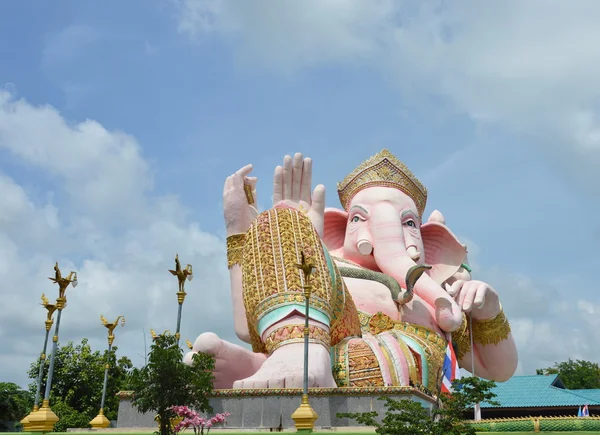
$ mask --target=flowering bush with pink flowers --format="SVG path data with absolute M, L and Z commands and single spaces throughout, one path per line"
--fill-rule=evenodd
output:
M 219 413 L 210 419 L 206 419 L 202 417 L 195 411 L 186 406 L 173 406 L 169 409 L 171 410 L 180 417 L 183 418 L 174 429 L 174 432 L 177 433 L 190 427 L 193 428 L 195 435 L 204 435 L 205 428 L 207 435 L 213 425 L 225 422 L 226 417 L 231 414 L 227 412 L 223 413 Z

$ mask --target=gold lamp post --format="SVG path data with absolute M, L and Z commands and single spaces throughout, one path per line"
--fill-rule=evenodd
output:
M 47 344 L 50 330 L 53 323 L 53 315 L 57 308 L 56 304 L 50 304 L 48 299 L 43 292 L 41 297 L 42 301 L 42 305 L 47 311 L 47 318 L 45 322 L 45 336 L 43 349 L 40 355 L 37 382 L 36 394 L 35 396 L 33 409 L 31 413 L 21 420 L 21 423 L 25 431 L 29 431 L 30 427 L 30 423 L 29 418 L 31 415 L 39 410 L 39 405 L 43 372 L 46 356 Z
M 190 282 L 193 278 L 192 265 L 188 264 L 185 269 L 181 269 L 181 264 L 179 260 L 178 254 L 177 253 L 175 258 L 176 270 L 169 270 L 170 273 L 178 278 L 178 287 L 177 298 L 179 306 L 178 309 L 177 325 L 176 330 L 176 337 L 178 341 L 180 337 L 180 329 L 182 310 L 182 306 L 184 302 L 186 294 L 185 289 L 185 283 L 186 277 Z
M 66 295 L 66 290 L 71 283 L 74 288 L 77 284 L 77 276 L 76 272 L 71 271 L 67 278 L 63 278 L 57 262 L 54 267 L 55 273 L 54 277 L 48 278 L 59 286 L 59 296 L 56 301 L 56 308 L 58 311 L 54 333 L 52 340 L 53 346 L 50 361 L 50 365 L 47 378 L 44 397 L 41 408 L 37 412 L 33 413 L 29 416 L 29 431 L 34 432 L 50 432 L 59 420 L 55 413 L 51 410 L 49 401 L 52 383 L 56 353 L 58 344 L 60 322 L 63 309 L 65 308 L 67 302 Z
M 304 365 L 303 388 L 303 392 L 301 404 L 291 416 L 295 423 L 297 431 L 306 431 L 311 432 L 314 428 L 314 422 L 318 419 L 318 415 L 314 410 L 309 403 L 308 392 L 308 368 L 309 310 L 309 305 L 312 288 L 310 284 L 310 278 L 315 266 L 311 263 L 307 263 L 304 252 L 301 252 L 301 263 L 296 266 L 302 271 L 304 276 L 304 286 L 303 286 L 305 301 L 305 315 L 304 338 Z
M 102 323 L 108 330 L 108 344 L 107 361 L 105 367 L 103 387 L 100 410 L 97 416 L 90 421 L 90 425 L 95 429 L 107 428 L 110 424 L 110 422 L 104 414 L 104 410 L 108 378 L 108 371 L 110 367 L 109 361 L 113 343 L 115 338 L 114 334 L 114 330 L 118 325 L 121 319 L 121 326 L 124 326 L 125 322 L 124 316 L 118 316 L 114 322 L 110 323 L 101 314 L 100 318 Z

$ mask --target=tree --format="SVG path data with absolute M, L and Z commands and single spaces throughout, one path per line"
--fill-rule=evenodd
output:
M 96 416 L 100 407 L 105 367 L 107 360 L 107 352 L 93 351 L 85 337 L 77 347 L 71 342 L 57 349 L 50 400 L 52 408 L 60 419 L 55 427 L 55 431 L 63 431 L 71 427 L 88 427 L 88 422 Z M 132 362 L 126 357 L 117 358 L 118 347 L 114 346 L 108 358 L 109 366 L 106 402 L 104 412 L 109 420 L 115 420 L 117 416 L 119 401 L 115 394 L 126 387 L 127 376 L 133 366 Z M 30 378 L 37 380 L 39 361 L 32 363 L 28 373 Z M 42 386 L 42 395 L 44 391 L 50 358 L 46 358 Z M 35 392 L 37 383 L 33 382 L 30 386 L 30 391 Z
M 9 428 L 6 424 L 6 422 L 18 422 L 29 413 L 33 404 L 33 396 L 27 391 L 22 389 L 16 384 L 8 382 L 0 382 L 0 430 L 8 432 Z
M 398 400 L 387 397 L 378 398 L 386 402 L 386 413 L 380 424 L 377 420 L 378 413 L 374 411 L 363 413 L 337 413 L 338 418 L 351 418 L 361 424 L 375 427 L 377 433 L 384 435 L 394 435 L 398 434 L 411 435 L 476 435 L 475 429 L 465 421 L 464 417 L 476 403 L 487 402 L 493 405 L 498 405 L 492 400 L 496 395 L 490 391 L 495 385 L 493 381 L 488 381 L 475 377 L 467 377 L 454 380 L 452 384 L 455 391 L 451 394 L 440 393 L 438 406 L 429 415 L 426 409 L 418 402 L 407 399 Z
M 558 374 L 567 389 L 600 389 L 600 364 L 583 360 L 578 360 L 574 361 L 570 359 L 567 361 L 555 363 L 553 367 L 542 369 L 537 369 L 536 374 L 541 375 Z
M 168 435 L 172 434 L 171 419 L 176 416 L 171 407 L 175 405 L 191 407 L 199 412 L 213 412 L 208 402 L 208 396 L 212 390 L 214 362 L 213 356 L 201 353 L 194 354 L 192 365 L 183 364 L 183 353 L 176 336 L 166 333 L 156 336 L 150 350 L 147 365 L 140 369 L 134 368 L 130 378 L 130 387 L 133 391 L 132 404 L 142 413 L 152 411 L 157 413 L 159 419 L 161 435 Z

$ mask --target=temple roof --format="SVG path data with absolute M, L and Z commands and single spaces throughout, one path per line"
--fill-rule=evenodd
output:
M 557 374 L 547 375 L 514 376 L 506 382 L 498 383 L 492 391 L 497 395 L 493 400 L 500 403 L 501 408 L 555 407 L 577 406 L 590 405 L 600 405 L 600 389 L 567 390 Z M 482 403 L 480 408 L 497 408 L 487 403 Z

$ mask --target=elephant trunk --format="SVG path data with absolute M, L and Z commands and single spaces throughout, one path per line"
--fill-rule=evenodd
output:
M 451 296 L 427 274 L 423 274 L 426 268 L 416 268 L 417 264 L 411 257 L 406 248 L 406 243 L 403 231 L 401 219 L 396 210 L 390 203 L 379 204 L 378 211 L 371 216 L 371 228 L 374 249 L 373 254 L 375 261 L 382 272 L 391 276 L 399 282 L 402 287 L 407 288 L 410 281 L 414 282 L 414 292 L 428 304 L 435 309 L 435 317 L 438 325 L 443 331 L 452 332 L 460 327 L 462 320 L 462 313 L 459 307 Z

